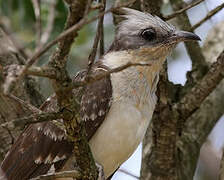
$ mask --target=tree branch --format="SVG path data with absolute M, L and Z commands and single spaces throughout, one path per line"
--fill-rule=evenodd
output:
M 56 79 L 60 77 L 60 72 L 59 72 L 54 68 L 52 68 L 47 66 L 39 67 L 37 67 L 33 66 L 29 68 L 26 72 L 27 75 L 31 75 L 35 76 L 46 77 L 52 79 Z
M 224 76 L 224 51 L 218 56 L 217 61 L 213 63 L 208 72 L 203 78 L 200 82 L 199 82 L 182 98 L 180 102 L 173 106 L 175 110 L 177 110 L 180 114 L 180 115 L 183 119 L 187 119 L 197 108 L 199 108 L 204 99 L 213 91 L 223 78 Z
M 73 82 L 73 84 L 72 89 L 82 86 L 84 86 L 90 83 L 92 83 L 96 81 L 100 80 L 113 73 L 117 73 L 130 67 L 135 66 L 151 66 L 151 63 L 133 63 L 129 62 L 125 64 L 116 68 L 110 69 L 110 70 L 100 74 L 94 76 L 90 76 L 89 78 L 82 81 L 77 81 Z
M 102 16 L 99 21 L 99 24 L 100 28 L 99 26 L 100 31 L 99 33 L 101 38 L 100 39 L 100 43 L 99 54 L 101 57 L 104 53 L 104 25 L 103 20 L 104 22 L 104 16 Z M 103 6 L 100 10 L 101 14 L 102 13 L 105 11 L 106 5 L 106 0 L 102 0 Z
M 19 98 L 11 94 L 7 96 L 20 104 L 24 107 L 31 111 L 33 113 L 41 113 L 41 110 L 40 110 L 34 106 L 30 104 L 27 102 L 26 102 Z
M 177 156 L 176 154 L 178 165 L 177 163 L 179 173 L 183 180 L 189 180 L 193 179 L 195 172 L 196 168 L 201 147 L 205 141 L 215 125 L 223 114 L 224 100 L 224 90 L 223 92 L 224 84 L 224 80 L 218 85 L 218 86 L 203 102 L 198 110 L 194 112 L 192 116 L 185 121 L 184 127 L 180 135 L 177 140 Z
M 131 173 L 124 169 L 119 169 L 117 170 L 129 176 L 131 176 L 131 177 L 136 179 L 139 180 L 139 177 Z
M 0 22 L 0 27 L 3 33 L 8 39 L 12 44 L 18 53 L 25 59 L 27 59 L 29 57 L 22 47 L 21 46 L 17 41 L 11 34 L 7 28 L 2 24 Z
M 202 53 L 200 46 L 198 42 L 185 42 L 185 45 L 188 53 L 191 59 L 192 63 L 192 69 L 191 71 L 187 73 L 187 81 L 184 87 L 185 88 L 182 88 L 179 96 L 181 97 L 182 96 L 190 89 L 195 85 L 197 81 L 198 81 L 205 75 L 208 70 L 208 66 Z M 191 31 L 191 24 L 187 15 L 186 12 L 184 12 L 177 17 L 177 22 L 180 28 L 181 29 L 187 31 Z M 181 9 L 184 3 L 183 0 L 172 0 L 170 1 L 173 8 L 175 10 Z
M 224 3 L 222 3 L 222 4 L 218 6 L 214 9 L 209 12 L 206 16 L 205 18 L 204 18 L 200 21 L 199 22 L 192 26 L 191 31 L 194 31 L 196 29 L 202 24 L 213 16 L 224 8 Z
M 87 76 L 85 77 L 88 77 L 91 70 L 92 66 L 94 63 L 97 51 L 98 43 L 99 45 L 99 39 L 100 41 L 103 37 L 102 38 L 103 28 L 103 24 L 104 16 L 103 16 L 99 18 L 98 23 L 96 35 L 94 41 L 94 42 L 91 53 L 90 54 L 88 59 L 88 63 Z M 107 2 L 104 0 L 103 5 L 104 5 L 103 8 L 101 8 L 99 12 L 104 13 L 104 12 L 106 5 L 105 3 Z
M 62 119 L 63 117 L 63 113 L 61 112 L 57 112 L 45 113 L 46 112 L 39 114 L 34 114 L 30 116 L 13 120 L 2 124 L 1 123 L 0 127 L 5 127 L 11 130 L 15 130 L 17 128 L 23 128 L 25 125 L 35 123 L 44 122 L 53 120 Z
M 56 38 L 47 44 L 42 48 L 37 51 L 32 57 L 28 59 L 26 64 L 23 69 L 22 69 L 18 72 L 18 76 L 10 80 L 10 82 L 7 87 L 6 85 L 4 89 L 4 94 L 9 94 L 15 88 L 16 84 L 26 73 L 27 69 L 33 65 L 38 59 L 54 45 L 65 38 L 67 36 L 73 33 L 75 34 L 79 30 L 85 25 L 90 23 L 94 21 L 108 13 L 115 10 L 117 8 L 125 7 L 131 4 L 137 0 L 134 0 L 127 3 L 123 3 L 120 5 L 109 9 L 103 13 L 100 13 L 100 14 L 89 19 L 89 20 L 85 18 L 81 19 L 77 24 L 75 24 L 63 32 Z M 66 54 L 68 54 L 67 50 L 65 53 Z
M 80 172 L 76 170 L 71 170 L 73 171 L 64 171 L 50 174 L 42 175 L 39 176 L 35 178 L 29 179 L 32 180 L 51 180 L 59 178 L 66 178 L 81 179 L 82 177 L 82 176 Z
M 42 34 L 40 41 L 40 47 L 44 45 L 48 40 L 50 36 L 53 29 L 55 16 L 56 5 L 56 1 L 49 1 L 49 9 L 47 22 L 47 26 L 43 33 Z
M 34 12 L 36 20 L 36 32 L 37 36 L 36 41 L 36 47 L 39 48 L 40 44 L 42 29 L 41 19 L 41 15 L 40 2 L 41 4 L 40 0 L 32 0 L 33 8 L 34 8 Z
M 196 0 L 198 1 L 193 1 L 192 3 L 185 5 L 187 6 L 183 8 L 179 10 L 178 10 L 173 13 L 169 15 L 163 16 L 163 19 L 166 20 L 166 21 L 176 17 L 177 16 L 182 13 L 188 11 L 186 10 L 190 9 L 195 6 L 199 4 L 205 0 Z
M 213 63 L 211 67 L 207 73 L 200 82 L 197 83 L 184 97 L 179 103 L 175 104 L 172 108 L 173 118 L 177 113 L 179 118 L 179 122 L 186 122 L 179 127 L 180 136 L 178 136 L 176 144 L 178 150 L 176 153 L 176 157 L 178 158 L 177 165 L 177 172 L 183 180 L 192 179 L 196 168 L 197 160 L 199 156 L 200 149 L 205 140 L 217 121 L 223 113 L 223 109 L 219 107 L 223 107 L 223 98 L 219 97 L 213 98 L 214 100 L 212 101 L 208 99 L 206 102 L 203 102 L 208 96 L 216 87 L 224 77 L 224 72 L 223 74 L 224 66 L 224 50 L 217 59 L 216 63 Z M 200 110 L 196 111 L 200 106 L 201 106 Z M 224 94 L 221 92 L 217 94 Z
M 77 25 L 80 26 L 76 31 L 71 31 L 71 33 L 66 35 L 60 40 L 58 42 L 58 47 L 52 55 L 48 64 L 49 67 L 57 69 L 60 73 L 60 78 L 51 81 L 54 90 L 56 94 L 57 102 L 60 110 L 66 110 L 75 116 L 72 117 L 68 116 L 63 116 L 63 123 L 64 123 L 68 140 L 73 143 L 73 155 L 71 155 L 75 157 L 75 163 L 80 170 L 82 175 L 82 179 L 88 180 L 97 179 L 98 175 L 98 172 L 87 140 L 83 121 L 81 121 L 80 112 L 80 99 L 82 95 L 80 91 L 80 96 L 74 97 L 71 89 L 67 88 L 72 86 L 72 81 L 68 74 L 66 69 L 66 65 L 71 46 L 73 42 L 75 37 L 77 37 L 77 31 L 82 26 L 87 23 L 87 16 L 91 6 L 92 0 L 81 0 L 77 1 L 69 0 L 64 0 L 68 3 L 69 12 L 65 26 L 65 30 L 70 30 L 68 29 Z

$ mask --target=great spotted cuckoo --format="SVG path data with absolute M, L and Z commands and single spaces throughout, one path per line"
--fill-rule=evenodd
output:
M 198 36 L 192 33 L 178 30 L 173 26 L 155 16 L 135 10 L 126 8 L 120 10 L 120 16 L 124 20 L 119 23 L 117 27 L 114 41 L 108 51 L 93 65 L 91 73 L 96 74 L 109 71 L 109 70 L 123 65 L 129 62 L 134 63 L 150 63 L 150 66 L 133 66 L 117 73 L 114 73 L 100 80 L 90 84 L 85 88 L 85 92 L 82 98 L 80 112 L 86 127 L 87 136 L 95 161 L 102 165 L 104 170 L 105 176 L 109 179 L 119 166 L 130 157 L 144 137 L 147 128 L 152 117 L 156 102 L 156 97 L 155 93 L 158 81 L 159 73 L 166 58 L 180 41 L 197 40 L 201 40 Z M 7 180 L 25 180 L 39 175 L 71 168 L 72 144 L 66 140 L 66 132 L 52 122 L 46 122 L 29 125 L 19 137 L 10 150 L 2 163 L 1 168 L 2 180 L 4 176 Z M 57 99 L 53 96 L 44 103 L 41 109 L 48 112 L 57 109 Z M 77 74 L 75 79 L 79 79 L 85 76 L 86 71 L 82 71 Z M 75 96 L 76 90 L 73 91 Z

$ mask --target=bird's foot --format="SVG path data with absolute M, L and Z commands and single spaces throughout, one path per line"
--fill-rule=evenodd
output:
M 104 173 L 103 166 L 97 163 L 96 164 L 96 165 L 98 169 L 98 179 L 96 180 L 106 180 Z

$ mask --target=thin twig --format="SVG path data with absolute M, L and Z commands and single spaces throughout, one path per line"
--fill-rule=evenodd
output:
M 98 80 L 100 80 L 105 77 L 111 74 L 112 73 L 116 73 L 128 68 L 132 66 L 151 66 L 151 64 L 149 63 L 134 63 L 128 62 L 128 63 L 118 67 L 110 70 L 97 76 L 92 76 L 88 79 L 81 81 L 75 81 L 73 84 L 72 88 L 76 88 L 82 86 L 84 86 L 90 83 L 92 83 Z M 56 79 L 60 77 L 59 73 L 53 68 L 46 66 L 42 67 L 38 67 L 32 66 L 26 72 L 27 75 L 30 75 L 42 77 L 46 77 L 52 79 Z M 20 66 L 20 68 L 23 68 L 23 66 Z M 10 96 L 9 94 L 8 96 Z
M 88 0 L 86 8 L 84 14 L 83 18 L 87 17 L 87 16 L 91 9 L 92 0 Z
M 80 172 L 76 170 L 71 170 L 73 171 L 64 171 L 50 174 L 42 175 L 39 176 L 35 178 L 29 179 L 32 180 L 50 180 L 58 178 L 67 178 L 80 179 L 82 177 Z
M 76 88 L 82 86 L 84 86 L 90 83 L 92 83 L 98 80 L 100 80 L 109 75 L 113 73 L 117 73 L 130 67 L 135 66 L 151 66 L 151 63 L 133 63 L 129 62 L 123 65 L 105 72 L 97 75 L 95 76 L 90 76 L 89 78 L 82 81 L 77 81 L 73 82 L 73 84 L 72 88 Z
M 217 13 L 224 8 L 224 3 L 222 3 L 222 4 L 218 6 L 214 9 L 209 12 L 206 16 L 205 18 L 204 18 L 193 26 L 192 26 L 191 30 L 194 31 L 196 29 L 202 24 L 213 16 Z
M 34 12 L 36 20 L 36 32 L 37 36 L 36 45 L 37 49 L 38 49 L 40 45 L 41 35 L 42 30 L 41 23 L 41 13 L 40 4 L 40 0 L 32 0 L 33 8 L 34 8 Z
M 104 22 L 104 16 L 102 16 L 99 21 L 100 28 L 99 26 L 100 32 L 100 43 L 99 54 L 101 57 L 104 53 L 104 25 L 103 20 Z M 103 7 L 101 10 L 100 8 L 100 12 L 104 12 L 106 7 L 106 0 L 102 0 L 103 6 Z
M 166 21 L 171 19 L 186 11 L 191 8 L 199 4 L 205 0 L 199 0 L 197 1 L 193 1 L 193 2 L 189 4 L 185 7 L 169 15 L 163 16 L 163 19 L 166 20 Z
M 88 59 L 88 63 L 87 76 L 88 76 L 90 71 L 91 71 L 92 66 L 94 63 L 97 52 L 97 48 L 99 43 L 99 40 L 103 37 L 101 37 L 103 30 L 100 28 L 103 28 L 103 22 L 104 16 L 100 17 L 98 21 L 97 30 L 93 45 L 92 50 L 90 54 Z M 103 13 L 104 13 L 104 11 L 105 7 L 98 12 Z
M 63 32 L 56 38 L 50 42 L 44 47 L 38 50 L 32 57 L 27 60 L 27 63 L 21 71 L 19 72 L 18 77 L 17 77 L 10 81 L 10 84 L 5 87 L 7 88 L 4 88 L 4 94 L 9 94 L 15 87 L 15 83 L 19 81 L 25 74 L 28 68 L 34 64 L 37 60 L 41 56 L 46 52 L 54 45 L 58 42 L 63 39 L 70 34 L 76 32 L 82 28 L 83 26 L 92 22 L 110 12 L 113 11 L 118 8 L 125 7 L 131 4 L 137 0 L 135 0 L 127 3 L 123 3 L 122 5 L 115 7 L 113 7 L 102 13 L 89 19 L 89 20 L 85 18 L 81 19 L 79 22 Z
M 134 178 L 137 179 L 139 179 L 139 177 L 135 175 L 124 169 L 118 169 L 118 171 L 119 171 Z
M 180 102 L 173 106 L 181 115 L 182 119 L 187 119 L 196 109 L 200 107 L 201 104 L 204 100 L 215 88 L 223 78 L 224 76 L 224 51 L 218 56 L 217 61 L 212 64 L 208 72 L 207 73 L 200 82 L 199 82 L 182 98 Z
M 180 95 L 177 99 L 181 98 L 182 95 L 186 93 L 190 89 L 200 80 L 201 80 L 203 76 L 204 76 L 208 69 L 208 66 L 203 55 L 200 47 L 199 42 L 185 42 L 185 45 L 190 58 L 192 62 L 192 70 L 187 73 L 187 81 L 184 87 L 179 89 L 178 91 L 180 91 L 179 95 Z M 191 31 L 192 26 L 191 25 L 189 18 L 186 12 L 183 12 L 181 15 L 177 16 L 177 21 L 179 28 L 185 31 Z M 179 8 L 184 2 L 183 0 L 170 0 L 170 2 L 174 10 L 178 10 Z
M 20 104 L 21 104 L 21 106 L 26 108 L 32 112 L 33 113 L 41 113 L 42 111 L 37 108 L 29 103 L 24 101 L 21 99 L 11 94 L 7 96 L 12 99 Z
M 12 44 L 18 53 L 25 59 L 27 59 L 29 57 L 22 47 L 17 41 L 11 34 L 7 28 L 2 24 L 0 24 L 0 27 L 2 31 L 4 34 Z
M 33 66 L 29 68 L 26 72 L 27 75 L 30 75 L 42 77 L 46 77 L 52 79 L 58 79 L 60 75 L 59 76 L 60 72 L 58 72 L 55 68 L 47 67 L 49 66 L 37 67 Z
M 43 113 L 33 114 L 30 116 L 13 120 L 2 124 L 1 123 L 0 127 L 6 128 L 5 127 L 11 130 L 15 130 L 15 128 L 19 128 L 23 127 L 28 124 L 43 122 L 54 120 L 61 119 L 63 118 L 63 113 L 61 112 L 57 112 L 45 113 L 45 112 Z
M 48 40 L 50 36 L 53 29 L 55 16 L 55 12 L 56 8 L 55 9 L 56 3 L 56 1 L 55 0 L 53 1 L 49 1 L 50 5 L 49 6 L 49 10 L 47 22 L 47 26 L 43 33 L 42 34 L 40 42 L 41 46 L 45 44 Z

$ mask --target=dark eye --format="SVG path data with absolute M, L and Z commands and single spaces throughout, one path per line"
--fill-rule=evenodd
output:
M 141 35 L 145 40 L 150 41 L 155 39 L 156 38 L 156 34 L 154 30 L 155 29 L 149 28 L 144 30 L 143 30 L 141 34 Z

